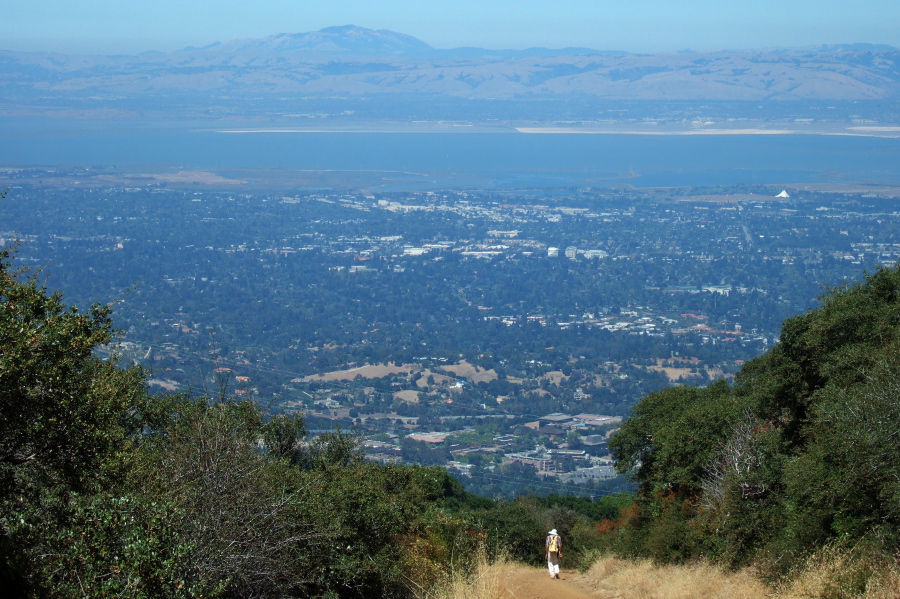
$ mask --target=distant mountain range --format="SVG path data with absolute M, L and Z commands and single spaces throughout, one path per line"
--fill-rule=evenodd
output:
M 604 55 L 622 55 L 626 52 L 592 50 L 587 48 L 569 48 L 559 49 L 533 48 L 522 50 L 490 50 L 469 47 L 450 49 L 436 49 L 415 37 L 387 30 L 375 30 L 350 25 L 338 27 L 330 27 L 315 32 L 292 34 L 279 34 L 260 39 L 244 39 L 210 45 L 200 49 L 189 47 L 180 52 L 186 52 L 211 50 L 229 52 L 301 52 L 305 59 L 330 61 L 339 56 L 353 60 L 369 58 L 404 58 L 412 60 L 422 60 L 494 58 L 519 58 L 537 56 Z
M 188 105 L 216 98 L 305 97 L 339 96 L 344 98 L 381 97 L 411 94 L 458 99 L 535 100 L 559 98 L 598 99 L 617 101 L 769 101 L 813 100 L 832 101 L 893 100 L 900 98 L 900 50 L 889 46 L 861 44 L 813 48 L 746 51 L 689 52 L 646 55 L 581 48 L 509 50 L 489 50 L 477 48 L 437 49 L 414 37 L 390 31 L 343 26 L 307 33 L 275 35 L 260 39 L 241 39 L 168 53 L 149 52 L 134 56 L 88 56 L 0 51 L 0 112 L 17 115 L 38 105 L 62 107 L 70 100 L 116 100 L 111 105 L 126 110 L 138 103 L 177 96 Z

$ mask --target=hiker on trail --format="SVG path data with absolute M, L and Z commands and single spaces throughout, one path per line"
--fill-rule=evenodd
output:
M 561 538 L 557 533 L 557 529 L 552 529 L 548 534 L 545 545 L 546 547 L 546 556 L 550 577 L 559 579 L 559 560 L 562 556 L 562 542 Z

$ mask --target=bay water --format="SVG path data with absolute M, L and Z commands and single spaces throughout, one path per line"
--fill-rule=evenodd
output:
M 417 132 L 251 131 L 228 133 L 207 128 L 135 126 L 74 126 L 58 127 L 0 124 L 0 167 L 78 167 L 95 166 L 197 169 L 225 172 L 235 169 L 289 169 L 319 171 L 370 171 L 383 173 L 381 188 L 501 188 L 601 186 L 627 184 L 639 187 L 827 183 L 900 183 L 900 139 L 837 135 L 634 135 L 612 134 L 527 134 L 510 130 L 464 133 Z

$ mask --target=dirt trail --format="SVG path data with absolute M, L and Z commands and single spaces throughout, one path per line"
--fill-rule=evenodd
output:
M 529 568 L 524 566 L 515 566 L 504 570 L 501 576 L 501 582 L 504 592 L 503 596 L 507 599 L 597 599 L 596 595 L 592 595 L 577 586 L 575 581 L 582 576 L 574 570 L 561 570 L 559 579 L 551 579 L 546 569 Z
M 500 595 L 503 599 L 762 599 L 774 597 L 774 591 L 758 580 L 752 571 L 726 572 L 707 564 L 697 564 L 681 566 L 655 566 L 649 560 L 631 561 L 608 557 L 600 559 L 585 575 L 573 570 L 562 570 L 560 580 L 550 579 L 547 570 L 514 564 L 505 565 L 498 569 L 497 581 L 502 591 Z M 818 592 L 780 595 L 784 597 L 819 596 Z M 897 597 L 896 593 L 884 596 Z

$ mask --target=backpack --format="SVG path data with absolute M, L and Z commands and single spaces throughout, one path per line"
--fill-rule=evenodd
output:
M 551 535 L 548 550 L 548 551 L 553 552 L 558 552 L 559 548 L 558 544 L 559 536 L 555 535 Z

